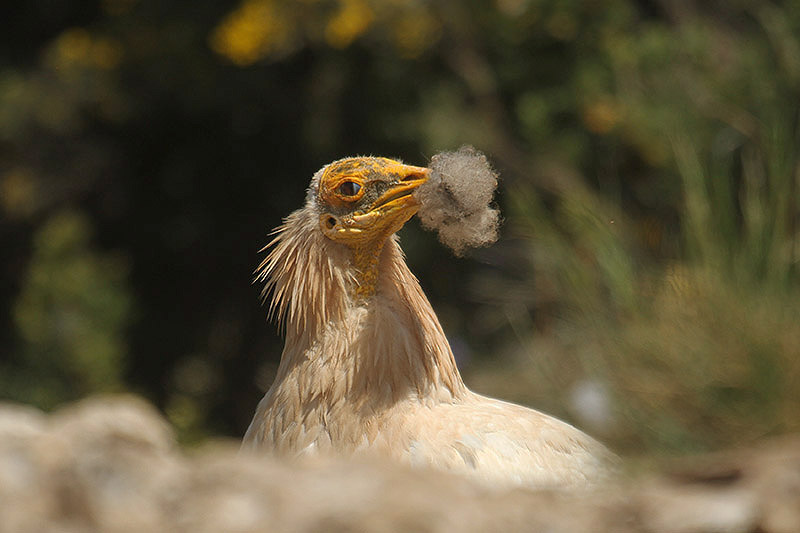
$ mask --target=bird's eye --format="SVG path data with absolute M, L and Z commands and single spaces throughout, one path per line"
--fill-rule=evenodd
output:
M 353 181 L 344 181 L 336 189 L 339 194 L 343 196 L 355 196 L 358 194 L 362 187 L 361 185 Z

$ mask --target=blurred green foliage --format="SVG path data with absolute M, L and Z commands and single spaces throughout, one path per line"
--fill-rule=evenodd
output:
M 488 153 L 504 178 L 500 200 L 506 219 L 501 242 L 464 260 L 453 258 L 413 223 L 403 231 L 404 248 L 454 343 L 468 382 L 483 391 L 533 405 L 572 420 L 629 453 L 712 449 L 800 428 L 798 269 L 800 253 L 800 8 L 794 2 L 633 0 L 592 1 L 534 0 L 407 2 L 388 0 L 206 1 L 105 0 L 61 5 L 35 1 L 14 9 L 0 30 L 0 242 L 5 253 L 0 294 L 0 396 L 47 406 L 98 390 L 122 387 L 142 392 L 161 406 L 188 442 L 214 433 L 241 434 L 273 373 L 282 345 L 258 305 L 258 290 L 248 284 L 267 232 L 300 203 L 311 173 L 328 161 L 356 152 L 398 156 L 418 165 L 437 152 L 469 143 Z
M 596 429 L 626 451 L 677 451 L 714 449 L 800 428 L 800 366 L 798 266 L 800 259 L 800 100 L 800 19 L 795 9 L 755 1 L 710 18 L 694 12 L 678 25 L 649 25 L 605 41 L 606 58 L 593 66 L 608 68 L 606 101 L 615 103 L 613 150 L 633 150 L 663 183 L 635 183 L 630 191 L 623 172 L 594 188 L 580 182 L 543 193 L 523 183 L 511 193 L 511 212 L 529 247 L 525 255 L 533 281 L 505 289 L 531 296 L 522 308 L 540 323 L 523 336 L 512 372 L 532 375 L 517 393 L 517 400 L 541 404 L 566 416 L 581 416 L 569 394 L 587 380 L 598 380 L 613 398 L 614 421 Z M 529 340 L 545 330 L 559 340 L 553 345 Z M 487 389 L 505 378 L 505 371 L 487 378 Z M 643 206 L 632 206 L 623 195 L 638 194 Z
M 33 249 L 19 295 L 13 310 L 14 320 L 20 339 L 17 357 L 3 368 L 0 383 L 15 399 L 50 408 L 58 402 L 78 399 L 93 392 L 120 389 L 126 348 L 124 332 L 130 313 L 130 291 L 126 283 L 127 265 L 121 257 L 99 253 L 91 248 L 89 222 L 84 216 L 71 212 L 56 213 L 38 228 L 33 241 Z

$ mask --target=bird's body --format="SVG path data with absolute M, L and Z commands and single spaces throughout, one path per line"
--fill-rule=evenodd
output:
M 314 176 L 306 207 L 288 216 L 260 270 L 273 296 L 273 308 L 286 323 L 286 343 L 274 383 L 260 404 L 245 437 L 245 446 L 291 456 L 324 454 L 384 456 L 401 462 L 466 474 L 491 485 L 584 486 L 603 478 L 608 454 L 602 445 L 566 423 L 527 408 L 477 395 L 466 388 L 456 367 L 452 351 L 435 314 L 414 275 L 408 269 L 394 233 L 414 213 L 417 207 L 409 195 L 398 196 L 385 192 L 379 197 L 401 204 L 393 221 L 367 240 L 360 238 L 342 241 L 324 230 L 341 231 L 352 213 L 328 208 L 322 189 L 333 164 Z M 356 223 L 376 210 L 352 209 Z M 419 179 L 424 181 L 423 168 L 401 166 Z M 393 168 L 396 183 L 409 183 L 397 166 Z

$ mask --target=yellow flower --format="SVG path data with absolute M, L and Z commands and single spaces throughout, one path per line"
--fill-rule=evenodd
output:
M 217 53 L 224 56 L 240 66 L 250 65 L 278 50 L 284 46 L 288 38 L 287 22 L 271 0 L 245 0 L 238 8 L 226 16 L 213 32 L 210 38 L 210 46 Z
M 122 57 L 122 50 L 119 44 L 111 39 L 103 38 L 98 38 L 93 41 L 91 48 L 90 55 L 92 63 L 98 68 L 107 70 L 116 67 L 119 63 Z
M 393 28 L 393 34 L 395 45 L 403 57 L 414 58 L 423 53 L 431 44 L 437 40 L 441 29 L 439 21 L 425 10 L 416 9 L 398 18 Z
M 582 119 L 588 130 L 597 134 L 605 134 L 609 132 L 616 126 L 620 119 L 620 114 L 616 105 L 611 100 L 601 99 L 590 104 L 583 109 Z
M 368 29 L 374 18 L 374 13 L 368 4 L 362 0 L 340 0 L 338 10 L 328 22 L 325 31 L 325 37 L 328 44 L 336 48 L 344 48 L 348 46 Z
M 88 31 L 82 28 L 70 28 L 61 33 L 56 42 L 56 51 L 59 61 L 68 64 L 85 62 L 90 53 L 92 42 L 91 37 Z

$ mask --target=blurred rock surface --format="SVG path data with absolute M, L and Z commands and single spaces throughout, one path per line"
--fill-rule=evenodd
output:
M 520 490 L 491 492 L 459 478 L 423 471 L 408 470 L 396 465 L 365 462 L 322 461 L 291 465 L 265 456 L 239 455 L 236 443 L 224 443 L 187 453 L 178 447 L 170 426 L 151 405 L 133 395 L 90 398 L 48 416 L 27 406 L 0 404 L 0 532 L 118 533 L 139 531 L 188 532 L 374 532 L 596 531 L 671 533 L 730 532 L 800 533 L 800 436 L 771 441 L 757 448 L 690 459 L 665 472 L 632 479 L 598 492 L 575 494 Z

